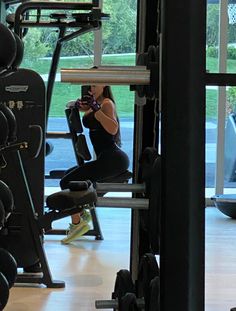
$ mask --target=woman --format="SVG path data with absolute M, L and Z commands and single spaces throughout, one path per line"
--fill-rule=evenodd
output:
M 90 95 L 76 101 L 76 104 L 80 110 L 84 112 L 84 115 L 82 121 L 84 126 L 89 129 L 89 136 L 96 155 L 96 160 L 87 162 L 82 166 L 70 169 L 65 176 L 61 179 L 60 184 L 61 189 L 67 189 L 70 181 L 89 180 L 93 182 L 120 174 L 127 170 L 129 166 L 129 160 L 127 155 L 120 148 L 120 134 L 119 121 L 117 116 L 115 104 L 110 86 L 100 85 L 92 85 L 89 93 Z M 90 213 L 84 210 L 83 214 L 78 214 L 72 215 L 72 224 L 70 224 L 69 230 L 67 235 L 61 242 L 66 244 L 72 242 L 85 233 L 90 229 L 88 223 L 91 219 Z

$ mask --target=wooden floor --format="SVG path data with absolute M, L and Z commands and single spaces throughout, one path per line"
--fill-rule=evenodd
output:
M 22 287 L 16 286 L 11 289 L 9 301 L 5 309 L 7 311 L 50 311 L 95 310 L 94 304 L 95 300 L 109 298 L 114 285 L 116 272 L 120 269 L 129 267 L 129 247 L 130 211 L 126 209 L 106 209 L 101 208 L 97 209 L 104 236 L 104 241 L 96 241 L 92 238 L 84 237 L 70 245 L 66 246 L 60 243 L 61 236 L 45 236 L 45 247 L 53 278 L 65 281 L 67 286 L 63 289 L 49 289 L 41 286 L 29 287 Z M 229 311 L 231 307 L 236 307 L 236 221 L 228 218 L 213 207 L 206 208 L 206 296 L 205 311 Z M 56 228 L 64 227 L 70 219 L 65 219 L 54 224 Z
M 215 207 L 210 207 L 206 209 L 206 275 L 205 279 L 206 287 L 206 311 L 229 311 L 231 307 L 236 307 L 236 221 L 222 214 Z
M 11 289 L 8 304 L 4 310 L 9 311 L 54 311 L 95 310 L 95 300 L 110 298 L 111 292 L 114 286 L 116 272 L 122 268 L 129 268 L 130 209 L 109 209 L 101 208 L 97 211 L 104 237 L 104 241 L 97 241 L 92 237 L 84 237 L 70 245 L 63 245 L 59 242 L 63 236 L 59 236 L 45 235 L 45 248 L 53 279 L 65 281 L 66 285 L 65 289 L 52 289 L 36 287 L 20 287 L 16 286 Z M 55 223 L 54 228 L 65 228 L 70 220 L 66 218 Z

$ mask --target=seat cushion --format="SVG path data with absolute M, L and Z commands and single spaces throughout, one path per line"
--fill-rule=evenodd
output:
M 96 202 L 97 198 L 97 195 L 95 190 L 92 184 L 88 187 L 88 189 L 76 191 L 71 191 L 67 189 L 60 191 L 48 196 L 46 200 L 46 204 L 49 209 L 54 210 L 61 210 L 72 209 L 70 208 L 86 205 L 92 205 Z

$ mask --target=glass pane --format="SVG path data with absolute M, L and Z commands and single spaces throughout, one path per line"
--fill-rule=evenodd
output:
M 226 122 L 225 131 L 225 146 L 224 151 L 225 155 L 224 160 L 224 183 L 225 193 L 230 192 L 229 188 L 236 188 L 236 122 L 235 124 L 236 118 L 235 100 L 236 92 L 236 87 L 229 87 L 227 91 L 226 113 L 226 117 L 225 124 Z
M 226 109 L 225 118 L 225 134 L 224 157 L 224 193 L 232 193 L 236 187 L 236 131 L 235 127 L 236 105 L 236 87 L 231 87 L 227 87 L 227 95 L 225 105 Z M 236 5 L 235 1 L 229 0 L 228 9 L 228 25 L 227 48 L 227 72 L 232 73 L 236 73 Z
M 206 160 L 205 167 L 206 197 L 209 197 L 214 194 L 215 181 L 216 155 L 217 128 L 218 100 L 218 88 L 211 86 L 207 86 L 206 89 L 206 150 Z M 206 46 L 206 71 L 211 73 L 215 73 L 219 72 L 218 50 L 219 24 L 219 2 L 215 1 L 208 0 L 207 5 L 207 13 Z
M 235 73 L 236 71 L 236 3 L 232 3 L 232 2 L 236 2 L 231 0 L 228 5 L 228 20 L 229 24 L 228 25 L 228 36 L 227 55 L 227 72 L 231 73 Z
M 218 67 L 219 67 L 218 54 L 218 48 L 219 26 L 219 3 L 214 3 L 218 1 L 210 1 L 208 0 L 207 11 L 207 20 L 206 41 L 206 70 L 209 72 L 219 72 Z
M 131 66 L 135 64 L 136 38 L 136 28 L 137 0 L 120 1 L 103 0 L 103 11 L 110 14 L 110 20 L 102 22 L 102 65 L 106 65 Z M 48 127 L 48 132 L 68 132 L 68 128 L 64 110 L 68 101 L 78 99 L 81 95 L 81 86 L 67 83 L 60 82 L 60 68 L 89 68 L 93 66 L 94 60 L 94 31 L 90 32 L 76 37 L 63 43 L 62 46 L 53 89 L 49 112 Z M 41 75 L 47 88 L 50 68 L 59 33 L 58 28 L 48 28 L 30 28 L 23 40 L 25 48 L 24 58 L 21 67 L 32 69 Z M 130 158 L 130 169 L 132 169 L 132 160 L 134 104 L 134 92 L 129 91 L 129 86 L 112 86 L 112 90 L 114 94 L 121 126 L 122 144 L 122 148 L 126 151 Z M 72 143 L 70 139 L 47 139 L 52 151 L 46 158 L 45 169 L 46 175 L 52 170 L 64 170 L 76 165 L 76 161 Z M 46 179 L 46 186 L 58 186 L 59 180 L 52 180 Z M 85 131 L 89 148 L 91 146 L 87 131 Z M 68 33 L 74 32 L 76 29 L 68 29 Z M 44 10 L 44 15 L 51 13 Z
M 110 21 L 103 23 L 102 29 L 103 33 L 102 50 L 103 48 L 102 65 L 115 66 L 135 66 L 136 36 L 136 24 L 137 4 L 137 0 L 119 1 L 104 0 L 103 2 L 104 12 L 110 12 Z M 132 170 L 133 150 L 133 134 L 134 112 L 134 92 L 129 91 L 129 86 L 112 86 L 112 89 L 116 103 L 118 113 L 120 120 L 122 145 L 122 149 L 128 154 L 130 161 L 130 170 Z
M 207 189 L 215 187 L 215 177 L 216 157 L 216 150 L 217 128 L 217 117 L 218 95 L 218 91 L 216 87 L 207 87 L 206 90 L 206 187 Z M 212 195 L 213 193 L 206 190 L 206 196 L 208 197 Z

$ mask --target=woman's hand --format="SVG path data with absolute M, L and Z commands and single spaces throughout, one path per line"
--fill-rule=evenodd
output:
M 95 112 L 96 112 L 101 109 L 101 105 L 98 103 L 93 95 L 86 95 L 81 99 L 81 103 L 82 105 L 86 105 L 88 106 Z
M 90 109 L 90 108 L 87 104 L 87 102 L 83 102 L 83 100 L 79 98 L 74 102 L 74 103 L 73 107 L 78 109 L 82 111 L 86 111 Z

